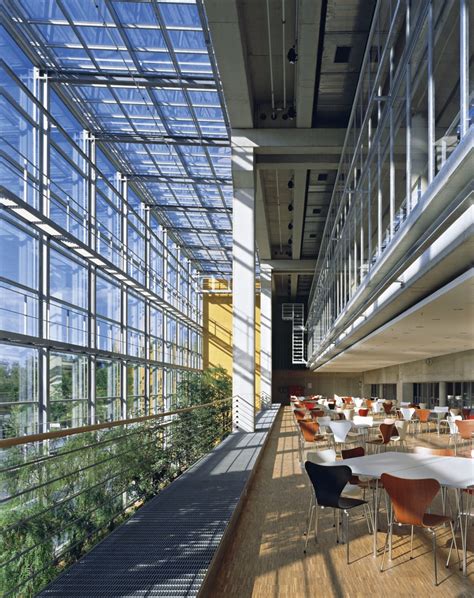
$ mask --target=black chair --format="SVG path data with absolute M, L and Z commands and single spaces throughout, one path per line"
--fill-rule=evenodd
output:
M 336 466 L 329 466 L 319 465 L 309 461 L 305 461 L 305 467 L 306 471 L 313 486 L 315 494 L 315 504 L 311 510 L 308 531 L 306 537 L 304 553 L 306 550 L 314 512 L 315 514 L 315 534 L 317 542 L 318 508 L 333 508 L 336 515 L 336 542 L 339 543 L 339 513 L 341 510 L 346 517 L 345 526 L 346 556 L 347 562 L 349 565 L 349 509 L 368 504 L 365 500 L 343 496 L 341 496 L 344 489 L 350 481 L 352 477 L 352 469 L 346 465 Z

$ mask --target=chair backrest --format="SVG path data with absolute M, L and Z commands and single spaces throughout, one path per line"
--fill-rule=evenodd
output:
M 305 400 L 304 402 L 304 406 L 309 410 L 316 408 L 317 405 L 316 402 L 312 401 Z
M 368 416 L 369 410 L 369 408 L 360 408 L 358 411 L 358 415 L 363 417 Z
M 345 465 L 335 466 L 325 466 L 306 461 L 305 467 L 311 482 L 313 485 L 318 505 L 328 507 L 338 508 L 339 504 L 339 498 L 344 488 L 351 478 L 352 474 L 351 468 Z
M 328 427 L 332 420 L 330 419 L 332 418 L 328 416 L 318 417 L 318 423 L 320 427 Z
M 392 409 L 393 405 L 394 404 L 390 401 L 388 401 L 383 403 L 383 408 L 386 414 L 390 413 Z
M 306 416 L 306 411 L 302 409 L 295 409 L 293 412 L 294 415 L 297 420 L 301 420 L 305 418 Z
M 310 451 L 308 452 L 306 457 L 308 461 L 319 464 L 328 463 L 333 463 L 337 457 L 335 449 L 324 449 L 326 450 Z
M 445 406 L 435 406 L 434 408 L 434 412 L 439 413 L 448 413 L 449 409 L 449 407 Z
M 317 418 L 324 416 L 324 410 L 320 409 L 312 409 L 310 413 L 313 420 L 317 420 Z
M 450 407 L 449 412 L 451 416 L 456 416 L 461 414 L 461 410 L 458 408 L 451 408 Z
M 423 517 L 440 488 L 439 482 L 434 479 L 409 479 L 399 478 L 385 473 L 380 477 L 384 487 L 391 499 L 396 519 L 399 523 L 418 526 L 423 526 Z
M 396 420 L 394 424 L 400 440 L 405 440 L 406 438 L 408 422 L 405 420 Z
M 415 412 L 415 408 L 401 407 L 400 410 L 401 413 L 403 418 L 406 420 L 411 420 L 412 417 Z
M 456 420 L 455 423 L 459 431 L 459 433 L 462 439 L 471 439 L 474 432 L 474 420 Z
M 352 427 L 352 422 L 345 420 L 338 421 L 332 421 L 328 424 L 334 436 L 335 442 L 343 443 Z
M 342 458 L 343 460 L 352 458 L 361 457 L 365 455 L 365 451 L 363 447 L 354 447 L 356 448 L 349 449 L 345 449 L 341 451 Z
M 383 444 L 388 444 L 390 441 L 392 433 L 395 427 L 395 423 L 389 424 L 382 423 L 379 428 L 383 441 Z
M 455 451 L 452 449 L 442 448 L 420 447 L 414 447 L 413 452 L 419 454 L 433 455 L 440 456 L 455 456 Z
M 305 441 L 308 442 L 315 442 L 315 436 L 319 431 L 319 426 L 317 422 L 309 421 L 298 421 L 299 427 Z
M 421 409 L 421 408 L 416 411 L 416 415 L 420 422 L 422 422 L 426 423 L 428 420 L 431 413 L 431 409 Z
M 353 423 L 357 425 L 365 425 L 369 426 L 369 427 L 373 425 L 373 416 L 367 416 L 355 415 L 353 418 Z
M 343 409 L 342 413 L 346 420 L 351 421 L 352 421 L 354 414 L 354 409 L 350 408 L 346 408 L 344 409 Z
M 449 430 L 451 435 L 458 434 L 458 428 L 456 424 L 456 422 L 462 420 L 462 418 L 459 414 L 455 416 L 447 416 L 446 420 L 447 420 L 449 426 Z
M 355 403 L 356 408 L 361 408 L 364 402 L 364 399 L 359 397 L 357 397 L 353 399 L 354 405 Z

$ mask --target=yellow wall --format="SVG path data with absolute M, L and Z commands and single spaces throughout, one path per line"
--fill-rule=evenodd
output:
M 203 368 L 222 366 L 232 377 L 232 294 L 203 294 Z M 256 403 L 258 409 L 260 401 L 260 295 L 256 295 L 256 350 L 255 354 L 256 364 L 255 381 Z

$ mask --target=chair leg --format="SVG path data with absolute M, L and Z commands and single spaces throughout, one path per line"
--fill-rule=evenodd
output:
M 413 551 L 413 543 L 414 531 L 414 527 L 412 524 L 411 529 L 410 547 L 410 559 L 414 558 L 413 557 L 412 555 Z
M 309 518 L 308 526 L 306 534 L 304 550 L 304 553 L 306 553 L 311 527 L 313 516 L 314 510 L 317 508 L 316 505 L 312 505 Z
M 349 515 L 348 511 L 344 511 L 345 516 L 346 520 L 346 534 L 345 532 L 346 539 L 346 561 L 349 566 L 350 561 L 349 560 L 349 546 L 350 542 L 349 533 Z
M 384 550 L 382 558 L 382 564 L 381 562 L 380 572 L 383 572 L 383 567 L 384 565 L 386 552 L 391 528 L 391 524 L 389 524 L 387 528 L 387 531 L 384 546 Z
M 455 548 L 457 553 L 458 559 L 458 565 L 460 565 L 460 559 L 459 552 L 455 536 L 455 532 L 454 527 L 452 522 L 450 520 L 450 530 L 451 528 L 452 539 L 448 556 L 446 564 L 446 567 L 449 567 L 450 559 L 452 551 L 453 546 L 453 544 Z
M 437 546 L 436 545 L 436 530 L 432 529 L 433 545 L 433 550 L 434 568 L 434 572 L 435 586 L 439 585 L 438 584 L 437 577 L 437 567 L 436 550 Z

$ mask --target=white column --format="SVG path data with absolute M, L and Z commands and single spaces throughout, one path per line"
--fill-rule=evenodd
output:
M 447 406 L 447 399 L 446 382 L 439 382 L 439 406 Z
M 272 277 L 271 268 L 265 266 L 261 266 L 260 274 L 261 284 L 260 311 L 260 330 L 261 352 L 260 356 L 261 366 L 261 403 L 263 408 L 268 407 L 272 401 Z
M 255 199 L 253 157 L 253 150 L 233 144 L 232 155 L 234 191 L 233 208 L 233 392 L 233 417 L 234 429 L 252 433 L 255 429 Z

